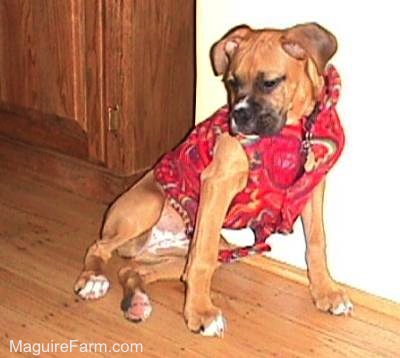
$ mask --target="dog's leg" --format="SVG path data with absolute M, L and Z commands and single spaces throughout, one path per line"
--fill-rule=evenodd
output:
M 321 310 L 330 312 L 336 315 L 346 315 L 351 313 L 353 307 L 351 302 L 343 289 L 339 288 L 332 279 L 327 266 L 326 251 L 326 245 L 323 221 L 323 200 L 325 185 L 325 180 L 315 188 L 311 199 L 302 212 L 302 219 L 307 245 L 306 258 L 308 269 L 308 275 L 310 283 L 310 289 L 316 307 Z
M 136 264 L 122 268 L 119 272 L 119 280 L 123 288 L 123 298 L 121 302 L 121 308 L 126 319 L 136 323 L 141 322 L 148 318 L 152 310 L 151 303 L 145 289 L 145 285 L 161 280 L 178 279 L 181 277 L 186 261 L 185 256 L 176 256 L 172 257 L 161 258 L 161 262 L 148 264 L 144 263 Z
M 97 241 L 89 248 L 85 259 L 84 268 L 77 281 L 74 288 L 77 293 L 84 299 L 96 299 L 104 296 L 109 287 L 109 280 L 105 277 L 103 269 L 104 265 L 110 258 L 113 251 L 131 239 L 139 237 L 154 226 L 160 217 L 165 202 L 165 198 L 162 190 L 155 181 L 153 176 L 153 172 L 150 172 L 141 180 L 129 190 L 116 200 L 116 202 L 110 207 L 105 220 L 102 231 L 101 239 Z
M 184 277 L 187 285 L 186 298 L 184 313 L 189 329 L 193 331 L 200 331 L 203 335 L 216 336 L 222 336 L 224 328 L 224 320 L 219 309 L 212 304 L 210 294 L 212 276 L 218 264 L 218 253 L 220 237 L 220 231 L 229 206 L 234 196 L 246 186 L 248 171 L 248 161 L 245 153 L 238 141 L 226 134 L 222 134 L 216 144 L 213 161 L 201 175 L 201 186 L 200 199 L 193 241 L 191 243 L 186 270 Z

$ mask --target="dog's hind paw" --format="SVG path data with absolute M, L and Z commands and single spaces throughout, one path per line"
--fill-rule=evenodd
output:
M 218 337 L 223 338 L 224 334 L 225 331 L 227 327 L 227 323 L 226 319 L 221 315 L 223 314 L 219 314 L 207 327 L 203 328 L 199 331 L 202 336 L 213 337 Z
M 75 287 L 75 292 L 83 299 L 87 300 L 91 300 L 98 299 L 102 297 L 107 293 L 110 286 L 109 280 L 103 275 L 91 275 L 87 280 L 82 282 L 78 282 Z
M 123 312 L 126 319 L 132 322 L 138 323 L 146 320 L 150 315 L 152 311 L 152 307 L 149 299 L 147 295 L 139 290 L 135 290 L 133 293 L 124 297 L 121 303 L 121 308 Z

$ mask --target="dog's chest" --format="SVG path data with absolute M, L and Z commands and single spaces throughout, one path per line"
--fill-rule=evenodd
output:
M 266 185 L 267 180 L 275 188 L 285 189 L 291 186 L 304 172 L 303 168 L 305 160 L 305 156 L 302 150 L 302 141 L 295 136 L 278 136 L 271 138 L 265 138 L 254 144 L 245 146 L 245 150 L 249 159 L 250 165 L 250 171 L 249 180 L 256 185 Z

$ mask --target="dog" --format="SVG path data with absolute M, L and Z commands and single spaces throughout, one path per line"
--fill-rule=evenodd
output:
M 126 318 L 134 322 L 142 322 L 150 315 L 152 308 L 145 286 L 161 279 L 182 279 L 186 284 L 184 315 L 188 328 L 205 336 L 223 336 L 226 322 L 219 308 L 214 306 L 210 297 L 211 282 L 214 271 L 221 263 L 270 249 L 265 239 L 274 232 L 290 233 L 295 220 L 301 216 L 307 244 L 306 255 L 311 295 L 317 308 L 337 315 L 346 315 L 352 312 L 353 306 L 347 295 L 331 278 L 327 266 L 322 210 L 326 175 L 340 155 L 344 144 L 344 134 L 335 110 L 340 80 L 336 71 L 328 62 L 336 52 L 337 44 L 334 35 L 317 23 L 306 23 L 283 29 L 269 29 L 255 30 L 245 25 L 239 26 L 230 31 L 212 47 L 210 55 L 215 75 L 222 75 L 228 96 L 228 103 L 207 120 L 196 127 L 183 143 L 163 157 L 150 172 L 112 204 L 106 215 L 100 239 L 90 246 L 85 257 L 84 267 L 73 288 L 81 298 L 89 300 L 103 297 L 109 289 L 109 282 L 104 273 L 104 266 L 116 249 L 121 256 L 132 258 L 130 264 L 120 270 L 118 276 L 123 289 L 122 310 Z M 236 229 L 254 241 L 244 248 L 235 246 Z

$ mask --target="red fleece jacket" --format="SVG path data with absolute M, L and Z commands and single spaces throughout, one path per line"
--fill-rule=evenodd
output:
M 222 250 L 219 255 L 219 260 L 224 262 L 261 251 L 266 251 L 271 248 L 264 242 L 273 232 L 291 233 L 294 221 L 298 218 L 310 197 L 314 188 L 321 182 L 340 156 L 344 145 L 344 134 L 335 107 L 339 96 L 340 86 L 340 78 L 334 66 L 328 66 L 324 75 L 325 85 L 314 122 L 310 131 L 313 138 L 325 138 L 335 142 L 337 149 L 327 162 L 310 172 L 303 171 L 306 157 L 303 147 L 308 117 L 302 118 L 298 126 L 285 126 L 279 134 L 269 137 L 260 137 L 254 140 L 247 137 L 237 136 L 251 164 L 246 188 L 235 196 L 228 210 L 223 227 L 233 229 L 251 227 L 257 236 L 255 246 L 233 250 Z M 208 119 L 196 126 L 183 143 L 172 151 L 163 156 L 154 169 L 156 179 L 163 188 L 170 201 L 186 220 L 188 238 L 192 235 L 198 207 L 200 191 L 200 175 L 212 160 L 215 143 L 221 133 L 229 132 L 229 109 L 225 105 Z M 313 146 L 311 149 L 317 158 L 324 155 L 324 147 Z

